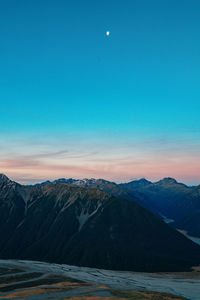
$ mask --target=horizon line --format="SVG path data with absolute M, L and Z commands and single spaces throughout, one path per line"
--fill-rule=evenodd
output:
M 51 183 L 52 183 L 57 180 L 63 179 L 67 180 L 71 179 L 78 180 L 92 180 L 90 179 L 99 180 L 104 180 L 113 183 L 118 184 L 122 184 L 129 183 L 135 181 L 145 180 L 153 184 L 156 183 L 157 183 L 166 179 L 173 180 L 179 184 L 183 184 L 189 187 L 196 187 L 200 185 L 200 183 L 198 184 L 188 184 L 184 182 L 182 182 L 173 177 L 169 176 L 163 177 L 157 180 L 150 180 L 145 177 L 137 177 L 127 180 L 118 181 L 105 179 L 106 178 L 88 177 L 57 177 L 50 179 L 51 178 L 36 179 L 32 178 L 28 179 L 22 178 L 17 178 L 10 176 L 8 176 L 4 173 L 0 173 L 0 176 L 5 176 L 12 181 L 13 181 L 22 185 L 29 186 L 27 185 L 32 185 L 41 184 L 48 181 Z M 25 183 L 25 182 L 29 182 L 30 183 Z

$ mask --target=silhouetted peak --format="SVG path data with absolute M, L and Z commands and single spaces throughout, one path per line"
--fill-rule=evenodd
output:
M 142 178 L 136 181 L 144 184 L 149 184 L 153 182 L 146 180 L 148 179 Z
M 162 180 L 158 181 L 160 183 L 164 183 L 168 184 L 173 183 L 177 183 L 177 182 L 174 178 L 168 177 L 164 178 Z
M 4 174 L 0 174 L 0 182 L 10 182 L 11 180 Z
M 147 180 L 148 179 L 142 178 L 141 179 L 130 181 L 132 182 L 128 182 L 128 186 L 129 185 L 137 187 L 140 187 L 145 186 L 151 184 L 152 184 L 152 182 Z

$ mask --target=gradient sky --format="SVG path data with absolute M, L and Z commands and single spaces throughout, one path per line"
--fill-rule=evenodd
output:
M 27 183 L 62 177 L 72 177 L 79 178 L 88 177 L 103 178 L 119 182 L 142 177 L 153 180 L 169 176 L 189 184 L 200 184 L 200 2 L 180 0 L 157 1 L 141 0 L 45 0 L 0 0 L 0 171 L 20 182 Z M 110 36 L 106 36 L 106 30 L 110 30 Z

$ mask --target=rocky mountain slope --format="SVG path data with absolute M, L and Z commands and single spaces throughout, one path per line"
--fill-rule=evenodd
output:
M 159 214 L 164 215 L 170 218 L 175 219 L 179 216 L 179 209 L 176 202 L 180 200 L 184 197 L 191 192 L 192 188 L 185 185 L 181 183 L 178 183 L 175 179 L 171 178 L 165 178 L 155 183 L 147 181 L 144 179 L 127 183 L 120 185 L 123 189 L 129 192 L 129 193 L 137 191 L 141 193 L 146 196 L 149 201 L 148 202 L 147 208 L 155 213 Z
M 110 194 L 117 197 L 131 200 L 137 203 L 151 211 L 155 214 L 166 220 L 166 217 L 175 221 L 174 223 L 170 222 L 173 227 L 185 230 L 190 234 L 199 237 L 200 235 L 200 221 L 199 215 L 200 206 L 199 187 L 189 187 L 184 184 L 178 182 L 174 179 L 169 177 L 153 183 L 145 179 L 136 180 L 122 184 L 118 184 L 102 179 L 82 179 L 78 180 L 73 178 L 67 179 L 62 178 L 54 181 L 53 182 L 47 181 L 39 185 L 62 183 L 74 184 L 88 189 L 97 188 Z
M 178 201 L 177 200 L 176 206 L 178 210 L 178 216 L 179 216 L 173 225 L 174 227 L 185 230 L 189 235 L 197 237 L 200 237 L 200 186 L 195 187 L 197 188 L 192 189 L 192 191 L 183 198 Z
M 148 211 L 132 201 L 115 197 L 98 189 L 90 189 L 63 183 L 29 187 L 23 186 L 11 181 L 1 174 L 0 181 L 0 215 L 4 217 L 0 218 L 0 258 L 14 258 L 40 260 L 109 269 L 145 271 L 156 271 L 185 270 L 200 263 L 200 248 L 181 234 L 168 226 L 164 222 Z
M 196 187 L 188 187 L 187 185 L 177 182 L 175 179 L 167 177 L 154 183 L 145 179 L 135 180 L 127 183 L 119 184 L 102 179 L 75 179 L 71 178 L 67 179 L 63 178 L 55 180 L 51 182 L 47 181 L 37 185 L 42 185 L 62 183 L 71 184 L 86 188 L 91 189 L 97 188 L 114 196 L 127 199 L 132 200 L 137 203 L 158 215 L 163 215 L 167 217 L 177 219 L 184 214 L 180 212 L 184 209 L 185 204 L 183 202 L 183 209 L 182 208 L 182 199 L 188 195 L 189 198 L 191 193 Z
M 129 193 L 137 191 L 145 195 L 148 199 L 146 207 L 150 210 L 154 212 L 168 217 L 175 220 L 175 222 L 170 224 L 175 228 L 184 229 L 190 236 L 200 237 L 200 186 L 194 187 L 189 187 L 181 183 L 178 183 L 175 179 L 171 178 L 166 178 L 154 183 L 149 182 L 144 179 L 132 182 L 122 185 L 123 189 Z M 144 203 L 138 202 L 142 205 Z
M 114 182 L 109 181 L 102 179 L 93 179 L 95 178 L 87 179 L 76 179 L 70 178 L 68 179 L 62 178 L 52 181 L 46 181 L 39 184 L 34 185 L 37 186 L 43 186 L 49 184 L 55 184 L 60 183 L 71 184 L 88 189 L 98 189 L 110 194 L 111 195 L 120 198 L 131 200 L 139 204 L 144 207 L 149 209 L 149 206 L 153 207 L 151 206 L 149 202 L 150 200 L 143 194 L 135 189 L 125 187 L 124 185 L 117 184 Z

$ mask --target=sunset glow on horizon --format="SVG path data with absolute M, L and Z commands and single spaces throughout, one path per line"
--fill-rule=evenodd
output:
M 78 136 L 57 135 L 55 139 L 43 136 L 39 138 L 34 137 L 30 138 L 6 140 L 5 149 L 1 149 L 0 162 L 1 168 L 1 172 L 21 183 L 28 184 L 60 178 L 102 178 L 113 181 L 120 182 L 128 181 L 145 177 L 149 180 L 156 181 L 165 177 L 173 177 L 179 181 L 191 185 L 200 183 L 200 165 L 199 154 L 196 150 L 199 146 L 199 141 L 194 142 L 188 136 L 186 144 L 186 138 L 182 139 L 175 138 L 171 140 L 145 136 L 128 138 L 130 137 L 119 138 L 106 136 L 102 137 L 92 136 L 85 138 Z
M 1 48 L 0 53 L 0 102 L 0 172 L 21 183 L 28 184 L 64 177 L 85 178 L 102 178 L 113 181 L 122 182 L 143 177 L 154 182 L 164 177 L 171 177 L 190 185 L 200 184 L 200 98 L 199 79 L 200 61 L 199 57 L 200 49 L 199 31 L 200 25 L 200 3 L 196 2 L 189 6 L 186 1 L 135 1 L 74 1 L 39 1 L 11 0 L 1 2 L 0 19 Z

